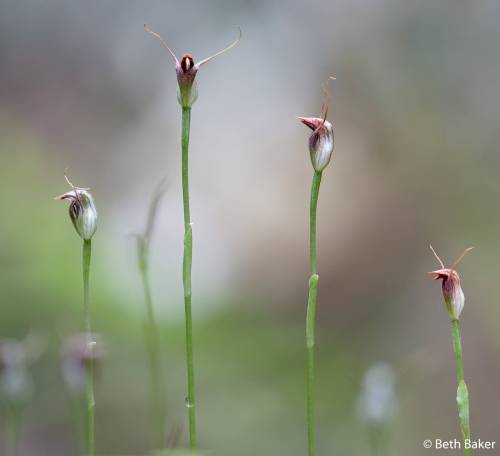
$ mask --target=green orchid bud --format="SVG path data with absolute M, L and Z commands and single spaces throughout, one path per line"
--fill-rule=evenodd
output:
M 83 240 L 90 240 L 96 231 L 97 229 L 97 222 L 98 216 L 92 195 L 90 194 L 89 189 L 79 188 L 72 186 L 74 189 L 55 198 L 59 200 L 70 200 L 69 214 L 76 231 Z

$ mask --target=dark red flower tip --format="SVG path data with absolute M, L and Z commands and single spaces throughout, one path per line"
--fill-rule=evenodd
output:
M 191 54 L 186 54 L 182 56 L 180 64 L 181 67 L 183 72 L 187 72 L 190 70 L 194 67 L 194 60 Z

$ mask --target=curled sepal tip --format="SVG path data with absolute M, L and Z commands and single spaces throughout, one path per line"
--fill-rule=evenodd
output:
M 82 239 L 86 240 L 90 240 L 96 231 L 98 215 L 93 198 L 88 188 L 82 188 L 74 186 L 65 175 L 65 177 L 67 182 L 73 189 L 54 198 L 57 200 L 70 200 L 69 212 L 70 218 L 77 232 Z

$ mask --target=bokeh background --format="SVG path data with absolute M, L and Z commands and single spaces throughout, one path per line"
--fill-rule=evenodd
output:
M 147 360 L 143 340 L 145 310 L 132 233 L 143 230 L 149 200 L 158 181 L 165 177 L 169 186 L 159 209 L 151 259 L 153 295 L 161 327 L 162 359 L 167 372 L 168 430 L 182 429 L 181 447 L 186 444 L 184 339 L 181 270 L 183 225 L 180 186 L 180 116 L 172 61 L 159 42 L 143 31 L 144 22 L 161 33 L 178 55 L 189 51 L 199 60 L 232 42 L 240 25 L 244 35 L 238 47 L 202 68 L 198 76 L 199 98 L 193 108 L 191 146 L 191 187 L 194 240 L 194 313 L 200 446 L 217 456 L 302 455 L 306 452 L 305 417 L 305 312 L 308 272 L 308 198 L 312 173 L 307 148 L 308 131 L 293 116 L 319 114 L 323 99 L 322 82 L 333 73 L 329 116 L 336 128 L 336 152 L 331 166 L 325 171 L 319 205 L 319 296 L 317 348 L 317 454 L 369 455 L 372 429 L 359 417 L 359 402 L 365 370 L 381 360 L 394 368 L 398 414 L 386 427 L 388 443 L 383 454 L 411 456 L 441 452 L 422 448 L 423 439 L 459 437 L 455 400 L 456 380 L 448 319 L 438 285 L 425 274 L 437 265 L 428 248 L 430 241 L 449 264 L 468 245 L 476 248 L 459 266 L 467 302 L 462 320 L 466 376 L 470 389 L 472 434 L 485 440 L 499 440 L 500 331 L 498 306 L 500 161 L 499 153 L 500 57 L 499 3 L 493 0 L 422 2 L 386 0 L 241 1 L 10 1 L 0 1 L 0 231 L 1 337 L 28 341 L 39 350 L 29 365 L 34 391 L 24 410 L 20 438 L 20 455 L 74 455 L 74 421 L 61 373 L 60 356 L 63 340 L 82 329 L 80 241 L 69 222 L 66 205 L 51 198 L 67 190 L 65 171 L 77 185 L 92 188 L 101 218 L 93 244 L 92 323 L 107 345 L 97 388 L 97 446 L 99 454 L 144 455 L 151 449 Z M 0 454 L 8 454 L 10 430 L 8 409 L 2 407 Z

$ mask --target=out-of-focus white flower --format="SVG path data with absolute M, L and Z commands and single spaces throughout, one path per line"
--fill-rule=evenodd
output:
M 89 337 L 85 334 L 76 334 L 66 339 L 63 346 L 61 366 L 62 370 L 63 378 L 70 392 L 74 394 L 84 394 L 87 382 L 90 363 L 92 361 L 94 370 L 98 368 L 101 360 L 104 354 L 102 341 L 99 336 L 92 334 L 89 341 Z
M 360 418 L 372 425 L 382 425 L 390 423 L 397 414 L 398 406 L 398 402 L 395 385 L 395 374 L 393 369 L 389 364 L 380 362 L 374 365 L 367 370 L 363 378 L 362 389 L 358 401 L 358 411 Z
M 12 339 L 0 340 L 0 395 L 4 400 L 17 405 L 21 405 L 27 402 L 32 397 L 34 388 L 32 376 L 28 368 L 28 355 L 22 343 Z

